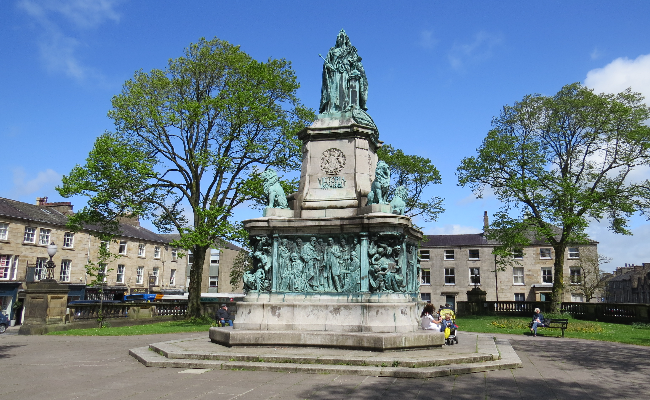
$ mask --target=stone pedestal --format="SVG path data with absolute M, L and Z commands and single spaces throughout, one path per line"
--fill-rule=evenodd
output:
M 25 294 L 25 315 L 23 324 L 20 330 L 26 332 L 32 329 L 34 326 L 65 323 L 65 318 L 68 300 L 68 286 L 53 282 L 38 282 L 34 283 L 27 283 Z

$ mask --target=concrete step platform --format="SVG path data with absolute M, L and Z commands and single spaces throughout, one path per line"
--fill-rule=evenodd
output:
M 267 347 L 245 347 L 231 348 L 212 343 L 209 338 L 170 341 L 150 344 L 149 346 L 131 349 L 129 353 L 144 365 L 150 367 L 218 369 L 229 370 L 248 370 L 305 373 L 328 373 L 332 374 L 422 378 L 463 374 L 493 370 L 518 368 L 523 365 L 507 339 L 494 339 L 491 335 L 463 333 L 459 337 L 459 344 L 434 349 L 380 352 L 323 348 Z

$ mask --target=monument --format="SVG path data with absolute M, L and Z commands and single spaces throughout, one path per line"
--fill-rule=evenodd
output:
M 268 202 L 262 217 L 243 221 L 244 227 L 249 233 L 254 268 L 244 275 L 245 299 L 239 303 L 233 329 L 210 328 L 210 337 L 213 342 L 230 346 L 243 345 L 283 345 L 344 347 L 383 350 L 438 346 L 443 344 L 445 335 L 419 330 L 416 302 L 419 294 L 418 265 L 418 244 L 423 235 L 404 214 L 405 187 L 396 188 L 394 199 L 387 199 L 391 171 L 384 162 L 377 160 L 376 150 L 381 146 L 378 129 L 367 111 L 368 82 L 360 57 L 345 32 L 340 30 L 335 44 L 324 58 L 320 107 L 317 120 L 297 134 L 302 141 L 303 162 L 298 192 L 285 196 L 273 170 L 267 170 L 263 176 Z

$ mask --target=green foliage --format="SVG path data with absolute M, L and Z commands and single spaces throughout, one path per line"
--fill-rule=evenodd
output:
M 386 162 L 390 169 L 392 183 L 389 189 L 388 198 L 392 198 L 397 186 L 405 186 L 407 190 L 408 196 L 406 203 L 405 215 L 412 217 L 422 215 L 427 222 L 432 222 L 436 220 L 438 215 L 444 211 L 442 204 L 444 199 L 437 197 L 433 197 L 427 200 L 422 199 L 423 191 L 432 184 L 441 184 L 441 178 L 439 172 L 429 159 L 415 155 L 405 155 L 402 150 L 393 148 L 391 145 L 386 144 L 377 150 L 377 155 L 379 160 Z
M 647 323 L 636 322 L 632 324 L 632 328 L 635 329 L 650 329 L 650 324 L 648 323 Z
M 553 246 L 555 253 L 553 299 L 555 308 L 559 307 L 564 287 L 563 267 L 565 246 L 570 243 L 586 243 L 585 229 L 591 219 L 608 219 L 611 231 L 629 235 L 628 220 L 634 212 L 650 212 L 650 181 L 636 181 L 632 179 L 632 172 L 642 166 L 650 165 L 650 128 L 643 123 L 650 117 L 650 110 L 643 102 L 642 96 L 629 90 L 616 94 L 597 94 L 577 83 L 565 86 L 554 96 L 529 95 L 511 106 L 504 106 L 501 114 L 493 119 L 491 129 L 478 150 L 478 155 L 463 159 L 457 171 L 460 186 L 469 186 L 479 198 L 489 188 L 504 205 L 501 211 L 495 215 L 491 228 L 493 238 L 510 248 L 521 247 L 535 239 L 540 239 Z
M 193 316 L 200 316 L 200 288 L 204 259 L 199 256 L 221 239 L 236 240 L 242 237 L 241 229 L 230 220 L 234 207 L 259 199 L 258 171 L 273 167 L 280 172 L 297 170 L 301 160 L 301 143 L 295 134 L 315 118 L 313 111 L 303 106 L 295 95 L 299 85 L 289 62 L 283 59 L 258 62 L 235 46 L 216 38 L 209 41 L 203 38 L 185 49 L 184 56 L 170 60 L 165 70 L 139 71 L 125 83 L 121 92 L 112 98 L 112 108 L 107 115 L 115 122 L 116 133 L 106 133 L 99 138 L 85 165 L 75 167 L 58 190 L 64 197 L 83 195 L 89 197 L 88 206 L 79 212 L 78 225 L 99 224 L 116 233 L 120 217 L 139 217 L 152 220 L 157 229 L 166 232 L 177 231 L 182 237 L 172 245 L 194 252 L 196 256 L 191 273 L 188 313 Z

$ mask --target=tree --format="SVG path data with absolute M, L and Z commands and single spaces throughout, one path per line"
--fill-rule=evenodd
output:
M 281 172 L 299 169 L 301 143 L 294 134 L 315 118 L 313 112 L 301 105 L 295 94 L 299 86 L 289 61 L 270 59 L 266 62 L 258 62 L 235 46 L 216 38 L 209 41 L 202 39 L 185 49 L 184 56 L 170 60 L 165 70 L 139 71 L 125 83 L 121 93 L 113 97 L 109 116 L 115 123 L 116 131 L 99 137 L 84 166 L 77 166 L 65 177 L 59 191 L 63 196 L 84 195 L 88 197 L 88 205 L 78 215 L 77 220 L 86 223 L 98 223 L 115 231 L 120 218 L 127 216 L 149 219 L 163 232 L 178 231 L 182 237 L 171 245 L 192 251 L 194 256 L 190 277 L 188 317 L 197 317 L 201 315 L 200 298 L 201 278 L 206 251 L 221 238 L 232 240 L 242 237 L 240 227 L 231 221 L 232 209 L 254 199 L 261 193 L 254 177 L 262 170 L 272 167 Z
M 423 215 L 424 219 L 428 222 L 432 222 L 436 220 L 438 215 L 444 211 L 442 205 L 443 199 L 439 197 L 432 197 L 426 201 L 422 199 L 424 189 L 433 184 L 440 184 L 441 180 L 440 173 L 430 160 L 426 158 L 414 155 L 406 155 L 402 150 L 393 148 L 391 145 L 385 144 L 377 150 L 377 155 L 379 160 L 386 162 L 390 169 L 392 183 L 389 189 L 388 198 L 392 197 L 397 186 L 405 186 L 408 193 L 406 204 L 405 214 L 412 218 L 419 215 Z
M 627 225 L 629 218 L 636 212 L 647 213 L 649 209 L 650 180 L 634 181 L 632 173 L 640 167 L 650 165 L 650 128 L 643 123 L 650 117 L 650 110 L 643 102 L 643 97 L 629 89 L 617 94 L 596 94 L 591 90 L 577 83 L 564 86 L 555 96 L 528 95 L 511 106 L 505 106 L 498 117 L 493 118 L 492 128 L 477 151 L 477 156 L 464 158 L 457 170 L 459 185 L 470 187 L 478 197 L 482 197 L 485 189 L 489 187 L 504 205 L 501 211 L 493 219 L 491 230 L 508 241 L 516 240 L 526 243 L 533 239 L 545 240 L 555 251 L 552 308 L 554 312 L 559 310 L 564 291 L 564 262 L 566 245 L 587 242 L 585 230 L 591 220 L 607 219 L 613 232 L 630 235 Z
M 580 260 L 576 267 L 580 269 L 580 275 L 576 282 L 572 282 L 570 289 L 571 293 L 582 295 L 585 302 L 589 302 L 593 298 L 603 291 L 606 285 L 606 281 L 604 278 L 605 273 L 601 269 L 601 264 L 609 263 L 612 259 L 593 251 L 580 254 Z

